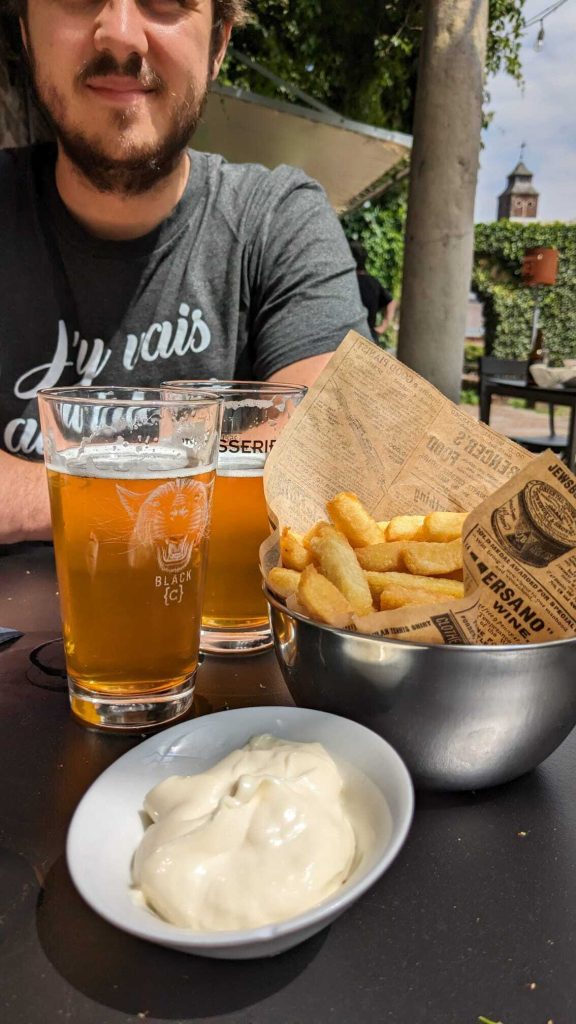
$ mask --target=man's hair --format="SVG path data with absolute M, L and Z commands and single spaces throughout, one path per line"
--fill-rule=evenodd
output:
M 248 15 L 248 0 L 213 0 L 214 21 L 215 25 L 230 24 L 234 26 L 240 26 L 246 22 Z M 20 17 L 25 17 L 27 10 L 27 0 L 8 0 L 8 8 L 12 7 L 13 12 Z
M 240 26 L 244 24 L 248 17 L 248 0 L 213 0 L 214 16 L 215 23 L 220 23 L 231 24 L 234 26 Z

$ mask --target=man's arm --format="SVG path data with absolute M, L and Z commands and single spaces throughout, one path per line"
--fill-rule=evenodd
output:
M 393 321 L 397 308 L 397 300 L 392 299 L 387 305 L 384 312 L 384 317 L 379 326 L 375 327 L 376 334 L 383 335 Z
M 43 463 L 23 460 L 0 450 L 0 543 L 14 543 L 22 541 L 51 540 L 50 510 L 45 468 Z
M 286 384 L 296 384 L 311 387 L 331 358 L 332 353 L 325 353 L 297 361 L 283 368 L 270 376 L 268 381 Z

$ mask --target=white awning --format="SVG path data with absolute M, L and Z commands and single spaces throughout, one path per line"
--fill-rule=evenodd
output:
M 271 168 L 283 163 L 301 168 L 322 184 L 332 205 L 338 213 L 358 207 L 361 203 L 382 193 L 395 180 L 407 173 L 412 140 L 411 136 L 348 120 L 324 108 L 314 109 L 261 96 L 240 89 L 212 84 L 202 124 L 195 134 L 193 144 L 196 149 L 222 154 L 227 160 L 237 163 L 259 163 Z

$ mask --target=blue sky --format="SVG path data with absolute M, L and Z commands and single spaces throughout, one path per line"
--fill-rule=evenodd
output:
M 525 82 L 523 89 L 502 72 L 487 82 L 491 99 L 489 108 L 495 112 L 492 122 L 483 134 L 484 148 L 481 152 L 475 212 L 475 221 L 490 221 L 496 218 L 497 196 L 505 189 L 507 176 L 518 161 L 521 143 L 526 142 L 524 160 L 529 169 L 534 172 L 534 184 L 540 193 L 538 217 L 543 220 L 576 220 L 576 0 L 569 0 L 544 21 L 545 37 L 542 51 L 535 52 L 534 47 L 539 25 L 528 28 L 522 44 L 521 57 Z M 553 0 L 526 0 L 525 15 L 527 21 L 551 4 Z

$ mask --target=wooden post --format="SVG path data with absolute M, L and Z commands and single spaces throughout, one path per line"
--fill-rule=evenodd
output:
M 459 402 L 467 308 L 471 277 L 474 237 L 474 205 L 480 146 L 485 55 L 488 24 L 488 0 L 425 0 L 425 22 L 421 47 L 412 150 L 398 354 L 399 359 L 426 378 L 453 401 Z

